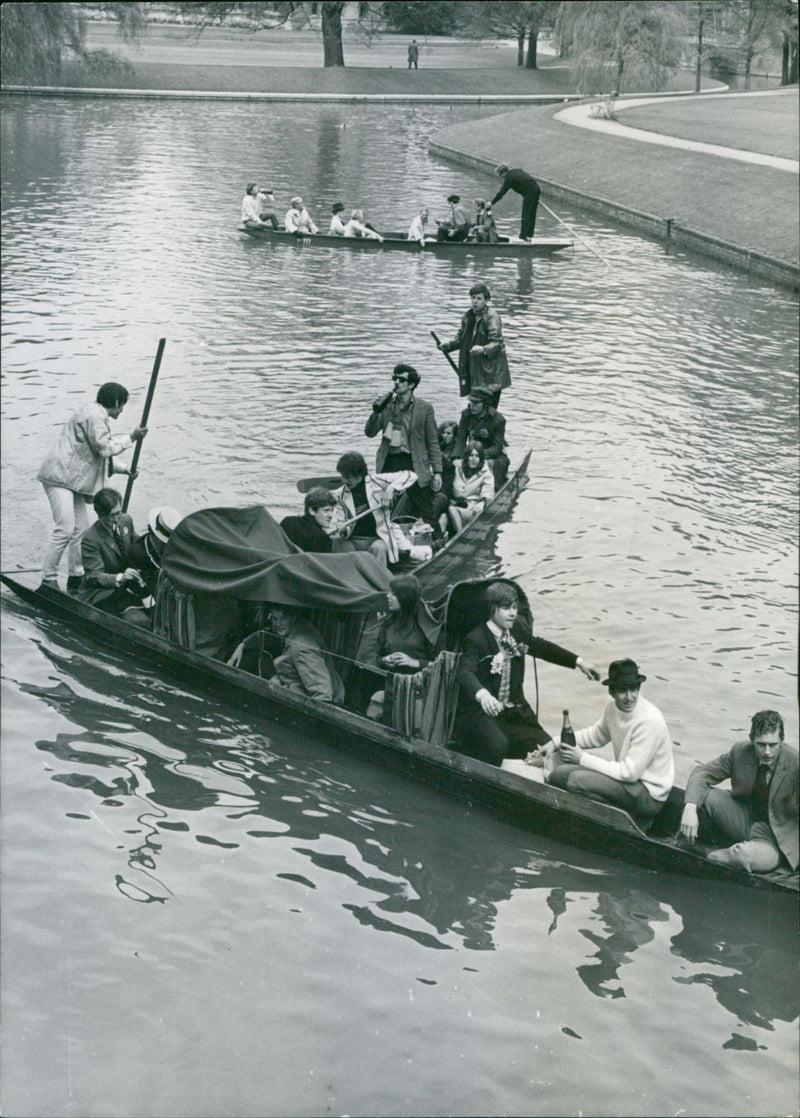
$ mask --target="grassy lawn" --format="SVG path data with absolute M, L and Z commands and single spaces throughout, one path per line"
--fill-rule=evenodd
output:
M 798 159 L 798 131 L 800 124 L 797 87 L 780 96 L 733 96 L 729 98 L 698 99 L 674 101 L 628 109 L 621 106 L 616 114 L 620 123 L 682 138 L 792 159 Z

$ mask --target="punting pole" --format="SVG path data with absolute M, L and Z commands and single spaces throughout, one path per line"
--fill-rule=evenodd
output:
M 166 340 L 164 337 L 159 340 L 141 420 L 139 426 L 147 427 L 148 420 Z M 122 506 L 123 513 L 128 508 L 141 450 L 143 439 L 136 442 Z
M 568 224 L 562 219 L 551 209 L 547 205 L 540 201 L 542 208 L 568 229 L 572 235 L 588 248 L 604 263 L 606 267 L 611 267 L 610 262 L 595 249 Z
M 434 331 L 430 331 L 432 337 L 437 346 L 446 358 L 459 379 L 460 390 L 466 387 L 463 381 L 457 365 L 455 363 L 451 357 L 449 352 L 446 352 L 441 349 L 441 343 L 437 335 Z

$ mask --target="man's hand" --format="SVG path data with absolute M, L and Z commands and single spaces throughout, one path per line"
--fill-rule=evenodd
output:
M 470 352 L 474 355 L 481 355 L 485 354 L 485 347 L 481 345 L 473 345 Z
M 692 803 L 686 803 L 683 810 L 680 827 L 680 831 L 683 836 L 691 845 L 695 842 L 698 834 L 699 824 L 697 806 Z
M 230 666 L 239 667 L 241 662 L 244 648 L 244 642 L 240 642 L 227 662 Z
M 383 508 L 390 509 L 394 501 L 394 496 L 395 496 L 393 487 L 390 484 L 382 493 L 380 499 L 380 503 Z
M 600 672 L 594 665 L 579 656 L 577 659 L 576 665 L 587 678 L 594 681 L 600 681 Z
M 432 476 L 431 487 L 433 492 L 436 493 L 440 491 L 442 487 L 442 476 L 438 473 L 434 473 Z
M 148 431 L 148 427 L 136 427 L 131 432 L 130 437 L 133 442 L 140 441 L 145 437 Z
M 561 743 L 558 747 L 560 760 L 565 763 L 580 764 L 583 751 L 580 747 Z
M 483 688 L 477 692 L 475 697 L 482 709 L 484 713 L 492 717 L 496 717 L 502 712 L 504 708 L 502 703 L 490 693 L 487 689 Z

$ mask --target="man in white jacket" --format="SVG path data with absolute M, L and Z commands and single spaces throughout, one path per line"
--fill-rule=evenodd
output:
M 549 783 L 596 800 L 617 806 L 642 819 L 652 818 L 661 810 L 674 781 L 673 747 L 666 722 L 658 708 L 640 695 L 640 685 L 646 678 L 630 658 L 610 663 L 608 677 L 604 682 L 612 697 L 599 721 L 592 726 L 576 732 L 576 745 L 560 745 L 558 749 L 560 760 L 548 777 Z M 591 752 L 611 742 L 615 759 L 594 756 Z

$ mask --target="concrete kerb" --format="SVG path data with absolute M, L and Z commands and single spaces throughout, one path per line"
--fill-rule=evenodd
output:
M 266 92 L 171 90 L 115 89 L 88 87 L 37 87 L 10 85 L 0 85 L 0 93 L 23 96 L 64 97 L 87 97 L 113 99 L 190 100 L 211 100 L 253 102 L 298 102 L 383 103 L 422 103 L 512 105 L 544 105 L 579 100 L 578 95 L 548 94 L 394 94 Z
M 622 225 L 634 228 L 663 242 L 708 256 L 776 284 L 797 291 L 800 287 L 800 268 L 771 257 L 748 250 L 682 225 L 673 219 L 647 213 L 614 202 L 537 176 L 542 192 L 555 199 L 565 201 L 578 208 L 603 215 Z M 431 140 L 428 152 L 444 159 L 493 174 L 497 164 L 496 160 L 486 159 Z

